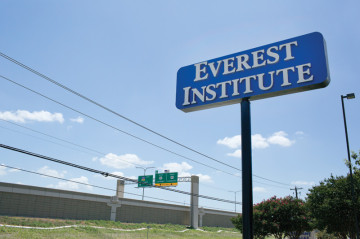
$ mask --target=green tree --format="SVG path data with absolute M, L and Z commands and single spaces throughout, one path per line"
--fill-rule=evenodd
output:
M 355 198 L 355 206 L 352 202 L 351 189 L 351 181 L 349 175 L 345 176 L 340 176 L 334 177 L 333 175 L 321 182 L 319 186 L 314 186 L 308 194 L 307 205 L 312 216 L 315 220 L 316 228 L 335 235 L 339 238 L 355 238 L 356 233 L 355 224 L 355 212 L 357 215 L 358 219 L 360 219 L 359 209 L 360 205 L 359 197 L 360 193 L 360 159 L 359 154 L 352 152 L 351 157 L 354 163 L 351 164 L 348 160 L 345 160 L 345 164 L 353 169 L 353 175 Z
M 268 231 L 266 228 L 267 224 L 266 221 L 263 221 L 260 219 L 261 213 L 259 213 L 259 211 L 254 210 L 253 219 L 254 217 L 254 238 L 259 239 L 264 239 L 266 236 L 271 235 L 266 231 Z M 238 215 L 240 216 L 231 219 L 233 224 L 242 234 L 243 232 L 243 225 L 242 220 L 243 218 L 241 214 Z
M 312 216 L 315 220 L 316 228 L 320 230 L 326 230 L 326 232 L 334 234 L 339 238 L 347 239 L 347 237 L 354 238 L 355 233 L 353 208 L 352 203 L 350 189 L 350 181 L 349 177 L 339 176 L 335 178 L 332 174 L 331 177 L 321 182 L 319 186 L 314 186 L 308 194 L 307 205 Z M 359 183 L 359 176 L 354 174 L 355 185 Z M 358 194 L 360 190 L 356 190 Z
M 253 226 L 254 228 L 254 238 L 259 239 L 263 239 L 267 236 L 270 235 L 267 221 L 263 220 L 261 211 L 257 210 L 254 208 L 253 216 L 254 222 Z M 235 227 L 242 233 L 243 233 L 243 225 L 242 220 L 243 218 L 241 214 L 238 215 L 240 216 L 231 219 Z
M 258 204 L 254 205 L 253 211 L 254 219 L 254 234 L 255 238 L 263 239 L 267 236 L 272 235 L 277 239 L 281 239 L 287 237 L 292 238 L 299 238 L 304 231 L 311 230 L 310 219 L 308 215 L 307 210 L 303 201 L 292 197 L 278 198 L 275 196 Z M 241 215 L 238 217 L 233 219 L 233 222 L 236 228 L 242 232 L 242 218 Z

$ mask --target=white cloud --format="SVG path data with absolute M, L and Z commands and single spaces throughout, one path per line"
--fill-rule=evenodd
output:
M 287 135 L 288 134 L 283 131 L 278 131 L 280 132 L 276 132 L 271 136 L 267 139 L 268 142 L 272 144 L 276 144 L 281 146 L 284 147 L 288 147 L 295 143 L 295 141 L 293 140 L 291 140 L 286 137 Z
M 193 168 L 190 164 L 186 163 L 188 162 L 177 163 L 173 162 L 175 163 L 168 163 L 164 164 L 161 170 L 170 170 L 170 172 L 178 172 L 178 177 L 191 177 L 192 173 L 189 172 L 187 172 Z M 212 183 L 213 181 L 211 177 L 212 176 L 200 174 L 194 174 L 198 176 L 199 176 L 199 180 L 202 182 L 208 183 Z
M 305 133 L 302 131 L 299 131 L 295 132 L 296 135 L 303 136 Z
M 182 162 L 181 164 L 177 163 L 167 163 L 163 165 L 162 170 L 170 170 L 170 172 L 178 172 L 178 176 L 181 177 L 190 177 L 192 173 L 186 172 L 192 169 L 193 167 L 186 162 Z
M 3 176 L 8 174 L 9 173 L 13 173 L 21 171 L 18 169 L 6 169 L 8 168 L 4 166 L 4 164 L 0 165 L 0 176 Z
M 0 176 L 3 176 L 7 174 L 6 169 L 5 167 L 0 165 Z
M 47 111 L 35 111 L 31 112 L 24 110 L 18 110 L 15 112 L 6 111 L 4 112 L 0 112 L 0 119 L 17 122 L 20 123 L 25 123 L 28 121 L 49 122 L 56 122 L 63 123 L 64 121 L 63 115 L 60 113 L 51 113 Z
M 269 143 L 268 143 L 266 138 L 265 138 L 260 134 L 254 134 L 256 135 L 252 135 L 252 148 L 259 148 L 261 149 L 269 147 Z
M 263 193 L 268 191 L 264 188 L 262 187 L 261 187 L 255 187 L 253 188 L 253 192 Z
M 84 122 L 84 118 L 83 118 L 79 116 L 80 117 L 75 118 L 71 118 L 70 121 L 77 123 L 83 124 L 82 123 Z
M 207 183 L 211 183 L 213 182 L 212 178 L 208 175 L 199 174 L 195 174 L 199 177 L 199 181 L 202 182 Z
M 314 186 L 315 184 L 315 182 L 311 181 L 295 181 L 291 182 L 292 185 L 303 186 Z
M 235 135 L 237 136 L 230 137 L 226 137 L 223 139 L 219 139 L 217 142 L 217 144 L 221 144 L 233 149 L 237 148 L 241 146 L 241 135 Z
M 124 173 L 122 172 L 114 172 L 110 173 L 118 176 L 124 177 Z
M 232 153 L 228 153 L 227 155 L 233 157 L 241 158 L 242 156 L 242 151 L 243 150 L 240 149 L 236 150 L 236 151 Z
M 44 174 L 56 177 L 60 177 L 60 178 L 64 177 L 64 175 L 68 172 L 64 171 L 60 172 L 53 169 L 51 169 L 47 166 L 45 166 L 37 170 L 38 173 Z M 45 177 L 44 175 L 43 177 Z
M 88 178 L 84 176 L 80 176 L 79 178 L 73 178 L 69 180 L 76 181 L 76 182 L 62 181 L 58 182 L 58 184 L 54 186 L 55 185 L 49 185 L 49 187 L 50 187 L 67 190 L 77 190 L 81 188 L 85 188 L 89 190 L 92 190 L 93 187 L 89 185 L 86 185 L 75 183 L 78 182 L 88 184 L 89 184 Z
M 233 149 L 241 147 L 241 135 L 236 135 L 232 137 L 226 137 L 217 141 L 217 144 L 221 144 Z M 269 147 L 269 143 L 268 143 L 266 138 L 265 138 L 260 134 L 255 134 L 251 136 L 252 140 L 252 147 L 255 148 L 265 148 Z
M 155 161 L 145 161 L 139 158 L 137 155 L 133 154 L 118 155 L 111 153 L 110 153 L 99 159 L 102 164 L 117 169 L 132 168 L 136 166 L 133 164 L 142 165 L 148 165 L 153 163 Z
M 19 172 L 21 170 L 17 169 L 10 169 L 9 172 L 14 173 L 15 172 Z
M 270 147 L 270 145 L 278 145 L 284 147 L 288 147 L 294 144 L 296 142 L 293 140 L 289 140 L 291 139 L 287 138 L 287 134 L 283 131 L 278 131 L 280 132 L 276 132 L 269 137 L 267 138 L 264 137 L 260 134 L 255 134 L 251 136 L 252 142 L 252 148 L 255 149 L 262 149 Z M 221 144 L 233 149 L 240 148 L 241 146 L 241 135 L 236 135 L 232 137 L 226 137 L 223 139 L 219 139 L 216 144 Z M 227 155 L 233 157 L 241 158 L 241 149 L 238 149 L 232 153 L 228 153 Z M 301 130 L 296 133 L 300 135 Z

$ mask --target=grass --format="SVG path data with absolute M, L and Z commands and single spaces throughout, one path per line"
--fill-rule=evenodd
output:
M 241 236 L 236 229 L 232 228 L 206 227 L 200 228 L 205 231 L 192 230 L 188 230 L 184 232 L 179 232 L 189 228 L 182 225 L 164 224 L 126 223 L 98 220 L 72 220 L 52 219 L 0 216 L 0 224 L 36 227 L 46 228 L 73 225 L 77 225 L 80 227 L 65 228 L 52 230 L 30 229 L 4 227 L 0 227 L 0 238 L 82 238 L 100 238 L 104 239 L 109 238 L 148 238 L 176 238 L 232 238 L 240 238 Z M 135 231 L 117 231 L 112 229 L 133 229 L 146 228 L 149 227 L 149 230 Z M 92 226 L 101 227 L 105 228 L 95 228 Z M 221 233 L 217 231 L 222 230 Z

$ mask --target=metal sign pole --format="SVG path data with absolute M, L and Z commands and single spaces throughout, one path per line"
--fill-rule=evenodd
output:
M 244 98 L 241 103 L 241 129 L 242 151 L 242 199 L 243 231 L 243 239 L 253 239 L 253 206 L 252 183 L 252 159 L 251 136 L 251 126 L 250 107 L 250 103 L 248 98 Z

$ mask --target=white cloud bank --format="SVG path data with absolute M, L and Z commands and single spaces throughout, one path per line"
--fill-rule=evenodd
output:
M 53 113 L 46 111 L 35 111 L 31 112 L 24 110 L 18 110 L 14 112 L 10 111 L 8 111 L 0 112 L 0 119 L 11 121 L 19 123 L 27 123 L 28 121 L 47 122 L 58 122 L 62 124 L 64 122 L 64 118 L 62 114 L 60 113 Z
M 0 167 L 0 176 L 4 176 L 8 174 L 9 173 L 13 173 L 20 172 L 20 170 L 15 168 L 14 169 L 10 169 L 4 166 L 4 164 L 1 164 Z
M 99 160 L 102 164 L 112 168 L 118 169 L 133 168 L 137 165 L 148 165 L 154 163 L 154 161 L 145 161 L 141 159 L 136 155 L 135 154 L 131 154 L 117 155 L 112 153 L 108 153 L 105 157 L 100 158 Z M 93 161 L 94 161 L 98 159 L 93 159 Z
M 192 169 L 193 167 L 186 162 L 182 162 L 181 164 L 177 163 L 173 162 L 175 163 L 167 163 L 163 165 L 162 170 L 170 170 L 170 172 L 178 172 L 178 176 L 181 177 L 189 177 L 192 175 L 188 171 Z
M 270 147 L 270 145 L 278 145 L 284 147 L 289 147 L 295 143 L 295 141 L 294 140 L 290 140 L 287 136 L 289 135 L 283 131 L 278 131 L 271 135 L 270 137 L 266 138 L 264 137 L 260 134 L 256 134 L 252 135 L 252 148 L 255 149 L 262 149 Z M 219 139 L 216 144 L 224 145 L 232 149 L 235 149 L 241 147 L 241 135 L 236 135 L 232 137 L 226 137 L 223 139 Z M 238 149 L 232 153 L 228 153 L 227 155 L 229 156 L 241 158 L 241 149 Z
M 283 131 L 280 131 L 275 133 L 266 140 L 271 144 L 275 144 L 284 147 L 288 147 L 294 144 L 296 142 L 293 140 L 291 140 L 287 138 L 287 134 Z
M 85 184 L 89 184 L 89 182 L 88 178 L 84 176 L 81 176 L 77 178 L 72 178 L 68 180 L 74 181 L 76 182 L 65 181 L 61 181 L 57 183 L 59 184 L 53 185 L 48 185 L 48 187 L 61 189 L 68 190 L 77 190 L 85 188 L 85 189 L 92 190 L 93 187 L 89 185 L 83 185 Z M 75 182 L 85 183 L 84 184 L 80 184 Z
M 186 163 L 188 162 L 183 162 L 181 163 L 168 163 L 164 164 L 161 170 L 170 170 L 170 172 L 178 172 L 178 177 L 191 177 L 191 175 L 195 175 L 189 172 L 187 172 L 193 168 L 190 164 Z M 198 174 L 194 174 L 199 177 L 199 181 L 202 182 L 211 183 L 213 182 L 212 178 L 208 175 Z
M 237 148 L 241 146 L 241 135 L 235 135 L 237 136 L 230 137 L 226 137 L 223 139 L 219 139 L 217 142 L 217 144 L 225 145 L 226 146 L 233 149 Z
M 261 187 L 254 187 L 253 190 L 253 192 L 262 193 L 268 192 L 267 191 L 265 188 Z
M 84 122 L 84 118 L 83 118 L 79 116 L 80 117 L 75 118 L 71 118 L 70 121 L 73 122 L 81 124 Z
M 0 176 L 3 176 L 7 174 L 6 167 L 5 167 L 1 165 L 0 166 Z
M 79 176 L 81 177 L 68 179 L 72 181 L 60 181 L 55 185 L 53 184 L 48 185 L 48 187 L 60 189 L 69 190 L 77 190 L 85 188 L 85 189 L 92 190 L 93 187 L 89 185 L 83 185 L 86 184 L 89 184 L 88 178 L 84 176 Z M 37 170 L 37 172 L 43 174 L 55 177 L 64 178 L 64 177 L 67 172 L 68 171 L 62 170 L 64 171 L 58 171 L 54 169 L 49 168 L 48 166 L 45 166 Z M 84 183 L 85 184 L 81 184 L 78 183 Z M 74 182 L 70 182 L 73 181 L 75 181 Z M 45 177 L 47 176 L 42 176 Z
M 63 178 L 67 172 L 68 171 L 63 171 L 59 172 L 59 171 L 52 169 L 51 169 L 47 166 L 45 166 L 37 170 L 37 172 L 43 174 L 55 177 Z M 45 177 L 47 176 L 42 176 Z
M 241 158 L 242 154 L 242 150 L 240 149 L 236 150 L 236 151 L 232 153 L 228 153 L 227 155 L 232 157 L 236 157 Z

